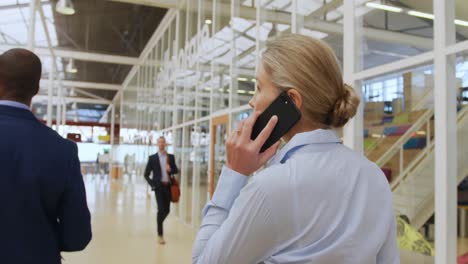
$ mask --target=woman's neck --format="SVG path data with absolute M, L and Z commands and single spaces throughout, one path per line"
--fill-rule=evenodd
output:
M 323 125 L 317 124 L 313 122 L 307 120 L 303 118 L 302 118 L 287 132 L 282 138 L 284 141 L 289 142 L 295 135 L 300 133 L 313 131 L 318 129 L 322 129 L 327 128 Z

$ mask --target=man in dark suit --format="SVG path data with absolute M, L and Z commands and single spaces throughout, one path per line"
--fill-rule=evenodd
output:
M 166 244 L 163 235 L 163 223 L 170 211 L 171 192 L 170 187 L 171 178 L 174 174 L 178 173 L 178 169 L 175 163 L 175 159 L 173 155 L 166 152 L 166 141 L 164 137 L 160 137 L 157 142 L 159 150 L 159 152 L 150 156 L 145 170 L 144 177 L 148 183 L 155 192 L 156 199 L 158 207 L 157 220 L 157 225 L 158 239 L 160 244 Z M 153 176 L 152 178 L 149 178 L 151 171 Z
M 60 251 L 79 251 L 86 247 L 91 238 L 90 214 L 87 205 L 84 185 L 80 169 L 80 163 L 76 144 L 61 137 L 55 132 L 37 120 L 29 108 L 33 96 L 38 93 L 41 74 L 41 63 L 38 57 L 30 51 L 21 49 L 12 49 L 0 55 L 0 200 L 3 204 L 0 208 L 0 262 L 6 264 L 52 264 L 61 263 Z

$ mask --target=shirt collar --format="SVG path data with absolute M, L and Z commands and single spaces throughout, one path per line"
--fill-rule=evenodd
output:
M 275 156 L 271 159 L 270 164 L 283 163 L 287 158 L 289 153 L 305 145 L 316 144 L 332 144 L 341 143 L 341 141 L 333 130 L 318 129 L 312 131 L 300 133 L 296 134 Z
M 30 111 L 30 107 L 22 103 L 16 102 L 17 101 L 4 100 L 0 100 L 0 105 L 3 105 L 13 107 L 24 109 Z

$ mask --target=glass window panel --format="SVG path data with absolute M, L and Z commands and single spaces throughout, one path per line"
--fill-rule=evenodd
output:
M 182 191 L 184 194 L 182 197 L 185 208 L 183 208 L 185 216 L 183 220 L 190 225 L 192 222 L 192 210 L 193 188 L 193 171 L 194 167 L 191 158 L 193 158 L 193 146 L 190 140 L 191 132 L 194 128 L 193 124 L 192 126 L 187 126 L 183 128 L 183 137 L 182 158 L 182 168 L 181 173 L 182 185 Z
M 205 121 L 197 125 L 191 135 L 191 143 L 194 147 L 193 152 L 194 174 L 194 189 L 195 193 L 194 198 L 194 226 L 198 227 L 200 225 L 202 217 L 202 210 L 207 202 L 208 194 L 208 171 L 209 149 L 210 138 L 209 131 L 209 122 Z
M 434 79 L 432 74 L 427 73 L 433 69 L 433 65 L 425 65 L 420 67 L 412 68 L 386 74 L 369 79 L 360 82 L 363 88 L 364 122 L 364 152 L 368 159 L 374 162 L 382 169 L 393 189 L 394 197 L 394 207 L 397 215 L 403 215 L 409 218 L 410 222 L 414 220 L 424 199 L 428 199 L 429 192 L 433 191 L 433 188 L 427 188 L 426 184 L 419 184 L 420 180 L 427 182 L 428 186 L 433 185 L 433 168 L 422 179 L 415 167 L 419 161 L 428 163 L 426 152 L 433 142 L 434 128 L 434 121 L 430 111 L 434 107 L 433 96 Z M 400 145 L 396 145 L 403 136 L 410 138 Z M 416 129 L 415 133 L 407 132 L 411 129 Z M 403 178 L 407 178 L 404 183 L 399 181 Z M 406 199 L 410 199 L 415 202 L 408 203 Z M 395 146 L 397 147 L 397 151 L 393 151 Z M 403 194 L 406 198 L 402 200 Z

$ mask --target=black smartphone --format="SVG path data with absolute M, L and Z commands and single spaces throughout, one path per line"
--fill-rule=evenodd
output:
M 275 115 L 278 117 L 278 121 L 274 129 L 269 137 L 261 148 L 260 152 L 263 152 L 275 143 L 291 129 L 301 118 L 301 114 L 291 99 L 288 95 L 286 91 L 284 91 L 272 102 L 262 114 L 260 114 L 254 125 L 251 136 L 251 140 L 255 140 L 268 123 L 271 118 Z

